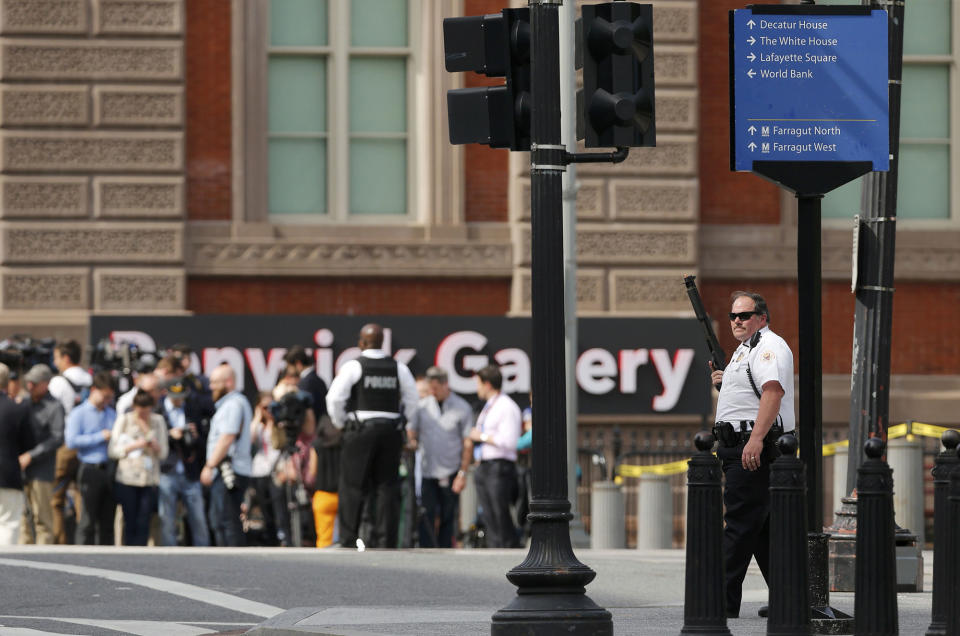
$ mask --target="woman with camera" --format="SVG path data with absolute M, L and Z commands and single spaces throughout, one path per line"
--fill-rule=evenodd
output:
M 133 398 L 133 410 L 118 417 L 114 425 L 108 448 L 109 458 L 117 460 L 115 483 L 115 495 L 122 508 L 124 520 L 123 545 L 145 546 L 148 540 L 151 517 L 157 506 L 157 489 L 160 473 L 160 463 L 168 454 L 167 428 L 163 416 L 153 412 L 156 404 L 154 396 L 139 389 Z

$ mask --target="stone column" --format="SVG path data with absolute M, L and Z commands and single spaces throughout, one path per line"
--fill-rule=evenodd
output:
M 185 305 L 184 234 L 184 0 L 0 0 L 0 124 L 0 308 L 4 317 L 0 329 L 55 333 L 64 325 L 85 326 L 88 315 L 98 312 L 162 313 L 183 311 Z

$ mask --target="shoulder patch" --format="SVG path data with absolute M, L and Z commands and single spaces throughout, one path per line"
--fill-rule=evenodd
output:
M 766 350 L 761 353 L 760 357 L 762 361 L 768 362 L 773 361 L 776 357 L 774 353 L 770 350 Z

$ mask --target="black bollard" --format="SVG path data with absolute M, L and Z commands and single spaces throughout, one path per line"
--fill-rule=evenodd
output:
M 957 557 L 960 557 L 960 465 L 956 465 L 950 473 L 950 479 L 948 501 L 948 522 L 950 527 L 948 537 L 952 558 L 948 563 L 946 578 L 948 613 L 946 631 L 946 636 L 960 636 L 960 582 L 960 566 L 957 562 Z M 960 448 L 957 448 L 958 456 L 960 456 Z
M 695 437 L 695 446 L 699 451 L 688 461 L 687 526 L 684 625 L 680 634 L 692 634 L 730 636 L 731 632 L 727 627 L 724 594 L 724 560 L 722 550 L 722 495 L 721 488 L 722 472 L 721 463 L 711 452 L 716 438 L 710 433 L 701 430 Z
M 767 636 L 805 636 L 810 634 L 810 611 L 808 581 L 807 534 L 805 503 L 806 480 L 804 463 L 795 456 L 799 443 L 794 435 L 782 435 L 776 443 L 782 455 L 771 465 L 770 480 L 770 516 L 769 613 L 767 625 Z
M 950 541 L 951 529 L 957 523 L 951 523 L 949 511 L 949 491 L 951 471 L 960 463 L 957 454 L 957 448 L 960 444 L 960 433 L 954 430 L 948 430 L 942 435 L 941 442 L 945 449 L 937 456 L 933 470 L 935 495 L 934 522 L 934 547 L 932 609 L 932 620 L 924 636 L 946 636 L 947 617 L 949 606 L 957 603 L 951 603 L 950 590 L 950 573 L 955 567 L 957 556 L 954 544 Z
M 892 471 L 882 458 L 886 445 L 881 438 L 870 438 L 865 442 L 864 449 L 867 457 L 858 470 L 857 491 L 858 497 L 855 578 L 855 634 L 861 636 L 898 636 L 898 612 L 896 590 L 896 571 Z

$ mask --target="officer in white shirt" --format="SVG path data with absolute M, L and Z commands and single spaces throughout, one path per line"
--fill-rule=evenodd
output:
M 728 618 L 738 617 L 742 593 L 742 583 L 752 555 L 767 580 L 769 557 L 769 466 L 777 454 L 774 444 L 779 435 L 795 430 L 793 371 L 793 355 L 785 341 L 769 329 L 769 311 L 763 297 L 753 293 L 738 291 L 732 295 L 732 307 L 729 317 L 733 336 L 741 342 L 724 371 L 712 370 L 711 381 L 720 389 L 714 429 L 719 441 L 718 457 L 722 460 L 725 479 L 724 489 L 725 519 L 724 542 L 726 581 L 726 609 Z
M 361 356 L 342 365 L 326 395 L 327 410 L 334 425 L 343 430 L 340 472 L 338 515 L 341 545 L 345 547 L 361 547 L 359 533 L 364 504 L 367 497 L 376 493 L 375 537 L 367 537 L 370 547 L 396 548 L 398 542 L 399 510 L 396 487 L 400 459 L 404 438 L 404 423 L 414 418 L 419 398 L 414 378 L 406 365 L 391 358 L 381 349 L 384 337 L 382 326 L 370 323 L 361 329 L 358 345 L 361 350 Z

